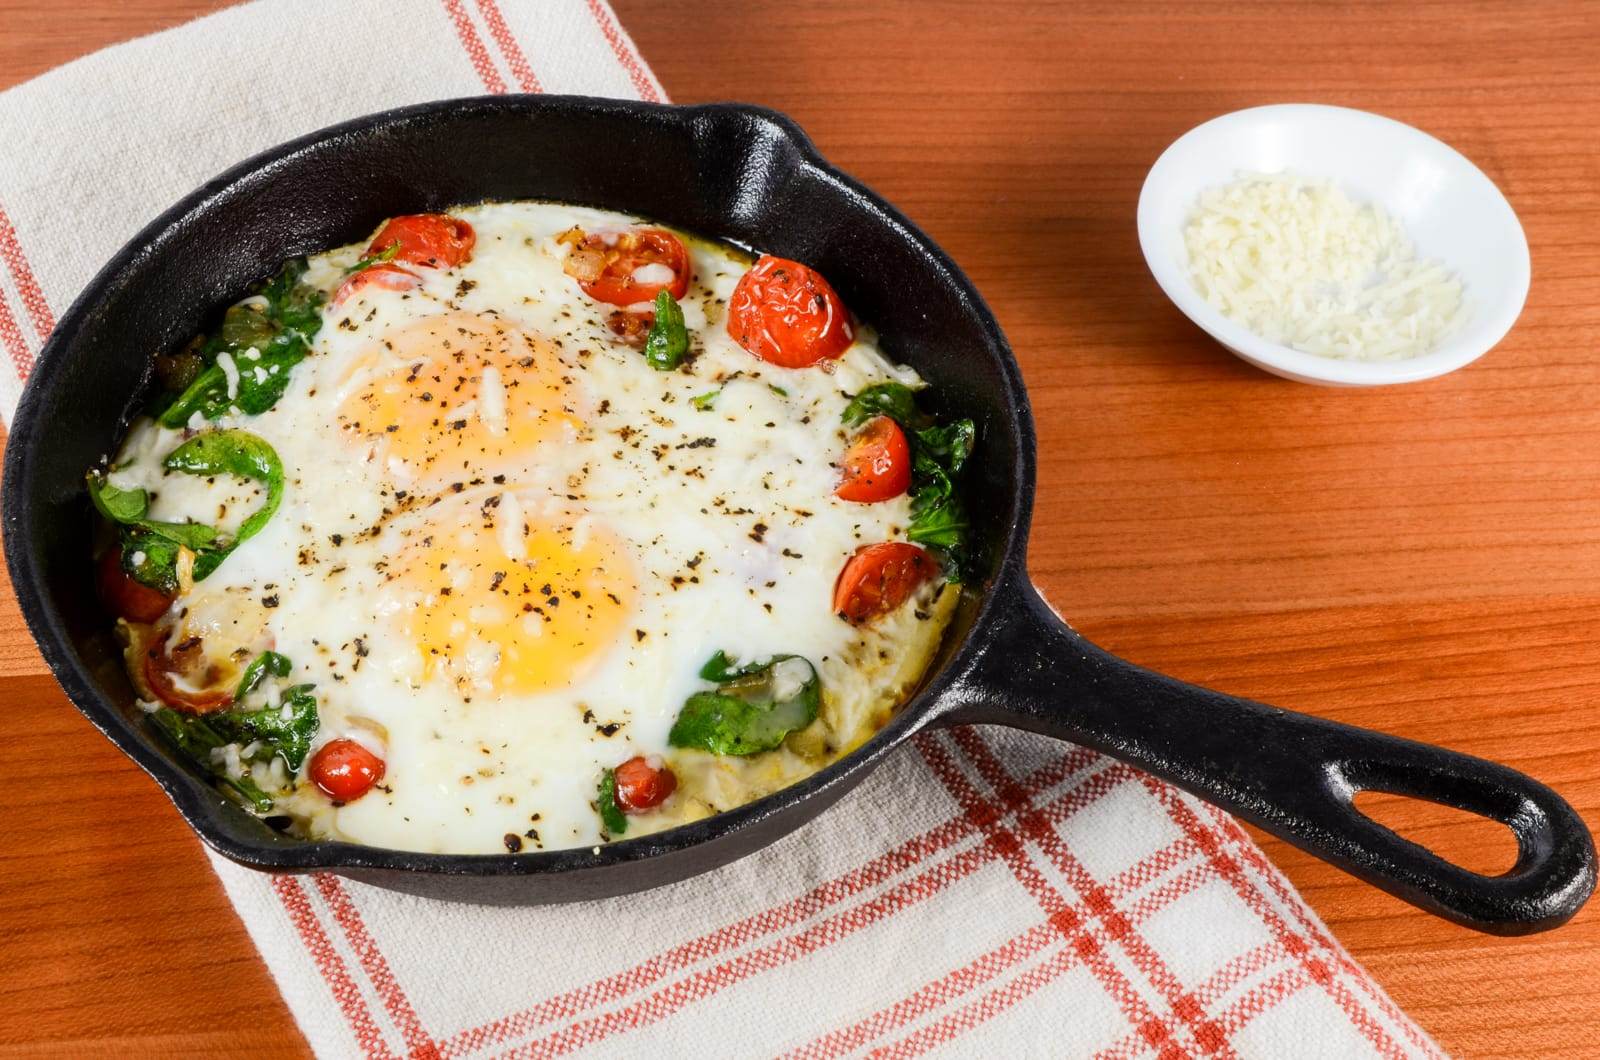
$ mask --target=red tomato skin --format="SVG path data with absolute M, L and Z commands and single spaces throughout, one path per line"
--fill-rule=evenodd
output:
M 729 301 L 728 334 L 743 348 L 767 362 L 790 368 L 803 368 L 839 356 L 854 342 L 848 311 L 837 293 L 819 273 L 800 263 L 765 255 L 740 279 Z
M 621 234 L 614 249 L 619 252 L 615 259 L 608 262 L 603 273 L 593 281 L 579 281 L 580 286 L 588 296 L 602 302 L 623 307 L 654 300 L 660 290 L 667 290 L 674 300 L 682 299 L 687 292 L 691 272 L 687 248 L 674 234 L 661 229 L 639 229 Z M 671 284 L 641 283 L 632 278 L 634 268 L 648 264 L 663 264 L 675 271 Z M 599 236 L 590 235 L 586 240 L 587 245 L 605 247 Z
M 334 293 L 333 304 L 338 305 L 369 285 L 397 291 L 407 290 L 418 286 L 422 280 L 412 271 L 392 263 L 377 263 L 349 276 Z
M 888 500 L 906 493 L 911 481 L 911 457 L 909 445 L 902 429 L 888 416 L 880 416 L 870 422 L 852 443 L 844 458 L 842 482 L 836 491 L 836 496 L 848 501 L 866 503 Z
M 618 309 L 612 312 L 607 322 L 610 330 L 626 345 L 636 348 L 642 348 L 654 323 L 655 314 L 651 312 L 634 313 Z
M 171 604 L 172 599 L 159 591 L 141 583 L 123 569 L 121 549 L 112 547 L 102 555 L 97 568 L 98 589 L 103 603 L 115 614 L 132 622 L 153 623 L 163 615 Z
M 384 760 L 358 741 L 341 737 L 323 745 L 312 757 L 309 768 L 311 778 L 318 788 L 335 801 L 346 803 L 359 799 L 384 778 L 386 767 Z
M 443 214 L 419 214 L 401 216 L 390 219 L 374 238 L 367 251 L 369 257 L 381 254 L 394 245 L 398 247 L 392 260 L 445 269 L 453 268 L 470 259 L 475 242 L 475 231 L 466 221 Z
M 925 550 L 905 542 L 886 542 L 861 547 L 845 564 L 836 582 L 833 605 L 835 613 L 853 625 L 860 625 L 901 605 L 918 586 L 934 577 L 939 572 L 938 564 Z
M 644 812 L 661 804 L 672 794 L 678 784 L 675 774 L 665 766 L 653 767 L 645 757 L 637 756 L 614 768 L 617 806 L 625 813 L 635 814 Z
M 146 684 L 164 704 L 181 713 L 196 715 L 203 715 L 223 710 L 233 702 L 233 688 L 228 687 L 191 691 L 178 687 L 172 676 L 180 671 L 180 666 L 168 651 L 172 630 L 163 633 L 159 631 L 150 641 L 145 653 L 144 674 Z

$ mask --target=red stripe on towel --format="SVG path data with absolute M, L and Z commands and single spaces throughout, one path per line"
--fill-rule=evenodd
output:
M 357 1043 L 366 1057 L 391 1060 L 394 1056 L 375 1022 L 359 989 L 349 975 L 342 958 L 324 931 L 298 878 L 290 876 L 277 876 L 272 879 L 272 885 L 302 941 L 355 1035 Z
M 1146 775 L 1140 778 L 1175 823 L 1196 841 L 1223 879 L 1229 883 L 1246 906 L 1252 910 L 1283 945 L 1300 958 L 1302 965 L 1342 1009 L 1355 1027 L 1361 1031 L 1380 1054 L 1393 1060 L 1402 1060 L 1404 1053 L 1323 960 L 1313 955 L 1309 943 L 1290 928 L 1264 894 L 1244 873 L 1240 864 L 1221 849 L 1225 837 L 1205 824 L 1178 796 L 1175 790 Z
M 313 877 L 314 883 L 396 1027 L 400 1029 L 408 1050 L 408 1055 L 416 1060 L 436 1060 L 440 1051 L 421 1024 L 413 1007 L 391 971 L 386 959 L 368 931 L 341 880 L 329 874 L 319 874 Z
M 3 345 L 18 374 L 20 381 L 25 382 L 30 374 L 34 363 L 33 357 L 26 344 L 19 326 L 4 297 L 0 291 L 0 345 Z
M 55 325 L 55 320 L 26 256 L 22 249 L 14 227 L 4 209 L 0 206 L 0 261 L 4 261 L 14 277 L 17 291 L 40 344 L 47 340 Z
M 478 34 L 460 0 L 441 0 L 444 7 L 472 64 L 489 92 L 495 94 L 507 93 L 507 86 L 494 66 L 487 49 Z
M 519 44 L 511 33 L 495 0 L 476 0 L 492 38 L 498 45 L 513 75 L 524 92 L 539 93 L 543 91 L 542 85 L 529 64 Z
M 625 40 L 607 8 L 597 0 L 587 0 L 587 5 L 597 25 L 616 57 L 622 64 L 641 99 L 651 102 L 663 102 L 662 97 L 649 77 L 645 72 L 639 58 Z

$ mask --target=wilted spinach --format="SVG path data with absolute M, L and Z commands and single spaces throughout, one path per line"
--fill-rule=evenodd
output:
M 281 462 L 273 447 L 260 437 L 241 430 L 220 430 L 197 435 L 174 450 L 162 462 L 168 470 L 204 476 L 229 474 L 261 482 L 267 489 L 267 501 L 242 523 L 234 537 L 228 538 L 209 525 L 198 523 L 175 523 L 147 519 L 150 498 L 144 489 L 123 490 L 110 483 L 101 472 L 89 472 L 87 486 L 92 503 L 101 514 L 118 525 L 124 571 L 139 581 L 169 595 L 179 587 L 176 572 L 179 546 L 195 554 L 192 576 L 196 582 L 205 579 L 240 543 L 257 533 L 271 518 L 281 502 L 284 480 Z
M 681 363 L 688 350 L 688 340 L 684 317 L 681 308 L 668 291 L 662 289 L 655 298 L 655 317 L 644 345 L 644 355 L 647 362 L 655 369 L 665 371 L 677 368 Z
M 272 408 L 287 387 L 292 367 L 305 357 L 320 326 L 325 293 L 302 282 L 308 267 L 303 257 L 288 261 L 278 273 L 260 286 L 253 296 L 228 309 L 219 328 L 193 351 L 198 360 L 198 373 L 182 392 L 173 397 L 156 417 L 161 425 L 174 429 L 187 425 L 197 411 L 205 420 L 216 420 L 233 408 L 255 416 Z M 232 363 L 234 380 L 230 392 L 229 372 L 218 360 L 225 353 Z
M 289 658 L 272 650 L 261 654 L 245 669 L 229 709 L 203 716 L 189 715 L 164 707 L 151 714 L 152 724 L 182 752 L 244 798 L 261 814 L 273 809 L 273 798 L 259 787 L 247 771 L 235 778 L 211 758 L 211 751 L 229 744 L 241 745 L 241 763 L 267 762 L 276 757 L 282 758 L 290 773 L 297 772 L 305 761 L 319 727 L 318 705 L 310 684 L 300 684 L 282 690 L 277 704 L 243 710 L 243 702 L 267 676 L 286 677 L 292 668 Z
M 182 753 L 203 769 L 215 776 L 218 781 L 235 791 L 260 814 L 270 813 L 275 805 L 273 799 L 256 784 L 247 771 L 236 779 L 212 762 L 210 752 L 233 741 L 217 731 L 206 717 L 181 714 L 164 706 L 150 715 L 152 725 L 160 732 Z
M 262 747 L 252 756 L 252 760 L 267 760 L 274 756 L 282 757 L 291 772 L 299 770 L 309 752 L 311 743 L 319 727 L 317 701 L 311 693 L 313 684 L 301 684 L 282 690 L 279 706 L 265 706 L 252 710 L 234 709 L 210 716 L 213 724 L 229 741 L 246 745 L 259 742 Z
M 233 697 L 236 703 L 241 702 L 262 683 L 267 676 L 280 677 L 288 677 L 292 664 L 287 657 L 275 651 L 263 651 L 244 670 Z
M 615 770 L 607 768 L 603 773 L 598 788 L 596 807 L 607 835 L 612 838 L 624 835 L 627 827 L 626 817 L 618 804 Z
M 814 722 L 820 706 L 820 681 L 812 664 L 799 656 L 781 654 L 763 662 L 735 666 L 720 650 L 701 668 L 700 677 L 716 683 L 717 688 L 690 695 L 667 737 L 672 746 L 702 749 L 720 755 L 746 756 L 777 748 L 788 734 Z M 803 667 L 805 676 L 796 682 L 798 667 Z

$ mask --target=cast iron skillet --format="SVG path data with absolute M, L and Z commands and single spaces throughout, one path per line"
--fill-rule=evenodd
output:
M 570 97 L 511 96 L 443 102 L 402 109 L 336 126 L 254 158 L 209 183 L 145 228 L 90 284 L 56 329 L 22 398 L 6 454 L 3 507 L 7 560 L 23 610 L 49 664 L 78 709 L 159 782 L 203 840 L 232 860 L 270 871 L 328 870 L 398 889 L 462 900 L 524 905 L 617 895 L 669 883 L 719 866 L 776 840 L 834 803 L 892 750 L 921 728 L 980 722 L 1017 726 L 1091 746 L 1164 778 L 1429 911 L 1483 931 L 1514 935 L 1554 927 L 1577 912 L 1596 883 L 1593 844 L 1579 816 L 1548 787 L 1490 762 L 1229 697 L 1140 669 L 1096 649 L 1062 622 L 1031 588 L 1023 563 L 1035 477 L 1033 422 L 1016 363 L 992 315 L 954 263 L 893 208 L 825 162 L 794 123 L 771 111 L 736 105 L 677 107 Z M 284 837 L 235 806 L 141 726 L 106 618 L 94 600 L 89 561 L 92 520 L 82 473 L 115 444 L 148 384 L 150 353 L 180 344 L 286 258 L 363 238 L 382 218 L 476 200 L 548 198 L 625 210 L 811 263 L 832 280 L 854 311 L 879 327 L 889 352 L 927 377 L 940 412 L 974 418 L 981 439 L 964 487 L 986 558 L 924 688 L 882 733 L 850 757 L 785 790 L 707 821 L 598 848 L 496 856 L 430 855 Z M 1420 797 L 1490 817 L 1512 828 L 1521 853 L 1504 876 L 1481 876 L 1446 862 L 1356 812 L 1351 796 L 1366 788 Z

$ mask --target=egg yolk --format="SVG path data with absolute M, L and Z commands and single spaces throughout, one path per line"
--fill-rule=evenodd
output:
M 467 694 L 477 691 L 528 693 L 567 685 L 580 680 L 619 638 L 636 588 L 622 543 L 591 518 L 545 520 L 523 514 L 514 492 L 492 492 L 481 497 L 463 496 L 461 506 L 451 505 L 460 522 L 447 524 L 448 514 L 412 534 L 395 570 L 396 581 L 413 594 L 413 603 L 400 614 L 403 631 L 421 653 L 423 681 L 443 676 Z
M 353 389 L 340 405 L 336 418 L 349 438 L 375 445 L 381 458 L 399 475 L 425 480 L 457 477 L 461 471 L 510 466 L 536 452 L 541 443 L 579 429 L 582 423 L 580 395 L 553 345 L 494 318 L 454 312 L 425 318 L 386 332 L 365 355 L 356 358 L 346 382 Z

